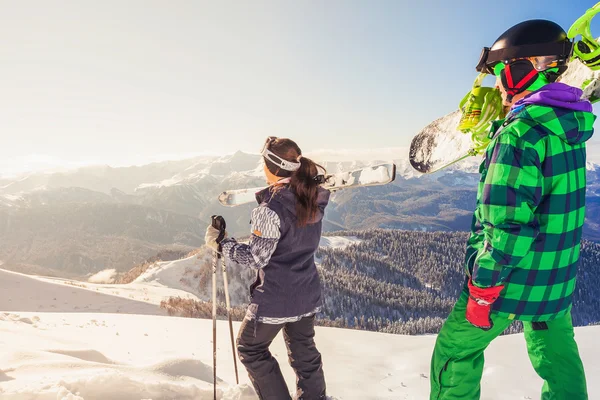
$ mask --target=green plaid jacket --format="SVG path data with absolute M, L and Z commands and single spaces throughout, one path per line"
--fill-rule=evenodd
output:
M 493 311 L 510 319 L 533 321 L 546 321 L 565 314 L 571 308 L 585 214 L 586 168 L 586 141 L 592 136 L 595 117 L 592 113 L 576 111 L 539 105 L 527 105 L 511 111 L 506 120 L 496 122 L 492 128 L 495 133 L 480 167 L 481 176 L 471 232 L 467 247 L 466 267 L 475 285 L 480 287 L 505 286 L 500 298 L 493 305 Z

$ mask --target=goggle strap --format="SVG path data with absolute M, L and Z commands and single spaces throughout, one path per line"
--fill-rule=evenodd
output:
M 505 68 L 505 73 L 508 87 L 511 89 L 514 87 L 513 83 L 513 79 L 511 71 L 510 64 L 507 64 Z
M 567 40 L 560 43 L 551 43 L 530 45 L 518 46 L 505 49 L 494 50 L 490 50 L 487 55 L 486 65 L 494 64 L 502 61 L 520 58 L 532 57 L 551 56 L 556 55 L 560 57 L 569 58 L 571 57 L 573 49 L 573 42 Z

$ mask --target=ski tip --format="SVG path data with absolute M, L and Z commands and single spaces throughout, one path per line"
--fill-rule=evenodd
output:
M 412 139 L 409 151 L 409 161 L 412 167 L 419 172 L 425 174 L 430 172 L 432 165 L 429 159 L 431 155 L 432 150 L 435 146 L 436 142 L 435 138 L 431 135 L 427 131 L 423 130 Z
M 431 163 L 427 162 L 418 161 L 414 158 L 410 158 L 409 160 L 412 167 L 417 171 L 423 174 L 430 173 L 431 171 Z
M 231 195 L 226 192 L 222 192 L 218 197 L 218 200 L 221 205 L 226 206 L 230 206 Z

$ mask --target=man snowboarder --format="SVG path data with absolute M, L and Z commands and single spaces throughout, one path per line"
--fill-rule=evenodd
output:
M 465 264 L 467 277 L 464 290 L 438 336 L 431 363 L 431 399 L 479 399 L 485 348 L 515 320 L 523 322 L 529 356 L 535 370 L 544 381 L 542 399 L 587 400 L 585 373 L 574 338 L 571 311 L 585 210 L 586 170 L 586 141 L 592 136 L 595 117 L 590 102 L 581 99 L 582 91 L 558 82 L 559 77 L 565 72 L 573 50 L 573 44 L 558 24 L 544 20 L 529 20 L 514 26 L 499 37 L 491 48 L 484 48 L 477 70 L 495 75 L 505 106 L 510 108 L 506 118 L 493 124 L 490 134 L 492 139 L 480 168 L 481 175 L 471 235 L 468 241 Z

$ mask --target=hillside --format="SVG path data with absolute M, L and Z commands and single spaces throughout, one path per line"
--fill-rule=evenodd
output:
M 6 267 L 13 265 L 32 265 L 44 267 L 58 275 L 82 277 L 106 268 L 113 268 L 123 271 L 166 248 L 190 251 L 203 243 L 205 227 L 199 219 L 167 211 L 129 204 L 93 203 L 46 204 L 38 207 L 13 210 L 9 212 L 0 210 L 0 260 L 4 262 Z
M 343 232 L 323 237 L 317 259 L 325 296 L 325 306 L 318 319 L 320 325 L 402 334 L 422 334 L 437 333 L 462 289 L 465 275 L 462 269 L 467 233 L 370 230 Z M 179 260 L 155 263 L 128 285 L 116 285 L 125 288 L 137 285 L 149 285 L 154 288 L 172 288 L 192 294 L 197 301 L 211 301 L 212 254 L 206 247 L 193 256 Z M 583 246 L 573 316 L 576 325 L 583 326 L 600 322 L 600 245 L 585 240 Z M 237 307 L 236 318 L 243 318 L 244 308 L 248 301 L 248 288 L 254 277 L 254 271 L 247 270 L 234 263 L 228 263 L 228 271 L 232 304 Z M 210 316 L 210 308 L 199 306 L 200 312 L 190 312 L 191 304 L 183 304 L 170 310 L 175 315 Z M 221 276 L 218 272 L 218 302 L 224 304 Z M 520 326 L 512 326 L 511 332 L 519 331 Z
M 441 324 L 461 291 L 465 275 L 462 269 L 467 234 L 463 233 L 393 231 L 376 230 L 344 233 L 357 238 L 362 242 L 343 249 L 322 247 L 318 253 L 327 302 L 322 317 L 337 322 L 337 326 L 345 326 L 391 333 L 412 334 L 437 333 Z M 600 245 L 585 240 L 582 247 L 578 284 L 574 300 L 573 318 L 576 325 L 581 326 L 600 322 Z

